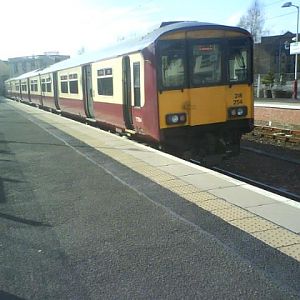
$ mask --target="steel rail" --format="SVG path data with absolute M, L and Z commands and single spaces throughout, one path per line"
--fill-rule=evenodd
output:
M 244 146 L 239 147 L 243 150 L 255 153 L 261 155 L 262 155 L 273 158 L 288 162 L 295 164 L 300 165 L 300 159 L 289 158 L 285 158 L 277 154 L 268 153 L 268 152 L 261 150 L 256 149 L 251 147 L 245 146 Z

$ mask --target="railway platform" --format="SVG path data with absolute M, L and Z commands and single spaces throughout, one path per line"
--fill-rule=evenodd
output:
M 0 98 L 0 249 L 0 298 L 9 297 L 13 299 L 78 299 L 145 298 L 262 299 L 300 299 L 300 205 L 292 200 L 273 194 L 205 168 L 190 163 L 129 140 L 72 120 L 16 102 Z
M 300 130 L 300 99 L 284 99 L 260 98 L 255 100 L 255 105 L 254 116 L 256 124 L 282 128 L 286 128 L 294 130 Z

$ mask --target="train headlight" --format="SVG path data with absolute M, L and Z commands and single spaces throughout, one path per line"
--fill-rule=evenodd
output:
M 171 125 L 180 124 L 186 123 L 187 118 L 186 117 L 186 113 L 173 113 L 175 114 L 170 114 L 166 115 L 166 121 L 167 125 Z
M 235 117 L 237 114 L 237 112 L 235 108 L 233 108 L 229 110 L 230 114 L 231 117 Z
M 179 121 L 179 116 L 177 115 L 172 115 L 170 118 L 171 123 L 174 124 L 178 123 Z
M 228 109 L 228 116 L 231 118 L 239 117 L 243 117 L 247 115 L 247 107 L 245 106 L 241 106 L 243 107 L 232 107 Z
M 241 107 L 237 108 L 237 115 L 240 116 L 244 116 L 245 114 L 245 108 L 244 107 Z

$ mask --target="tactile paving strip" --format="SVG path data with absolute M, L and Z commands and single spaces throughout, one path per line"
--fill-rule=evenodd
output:
M 296 244 L 294 245 L 278 248 L 278 250 L 296 259 L 299 261 L 300 261 L 300 244 Z
M 248 218 L 257 216 L 245 210 L 238 207 L 232 207 L 232 208 L 221 210 L 214 211 L 214 214 L 226 221 L 230 221 L 240 219 Z
M 254 236 L 260 240 L 264 241 L 267 244 L 273 247 L 278 248 L 286 246 L 288 246 L 296 244 L 300 244 L 300 236 L 296 234 L 286 230 L 282 228 L 279 228 L 275 229 L 253 233 L 253 237 Z
M 229 209 L 233 207 L 234 206 L 226 201 L 219 199 L 215 199 L 213 200 L 209 200 L 204 202 L 198 203 L 197 204 L 197 205 L 206 210 L 212 212 L 219 210 L 224 210 Z
M 230 221 L 229 223 L 242 230 L 247 232 L 252 233 L 274 229 L 278 228 L 278 225 L 275 224 L 259 217 L 254 217 L 252 218 L 247 218 L 236 220 Z

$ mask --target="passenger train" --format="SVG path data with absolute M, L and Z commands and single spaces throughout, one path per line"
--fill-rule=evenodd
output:
M 239 153 L 241 135 L 253 130 L 253 41 L 249 32 L 240 28 L 207 23 L 187 21 L 188 22 L 167 22 L 149 34 L 138 39 L 121 43 L 92 54 L 85 54 L 52 65 L 44 69 L 36 70 L 8 80 L 5 83 L 8 97 L 49 109 L 94 121 L 100 125 L 122 134 L 134 135 L 138 138 L 168 149 L 172 149 L 186 158 L 204 159 L 209 156 Z

